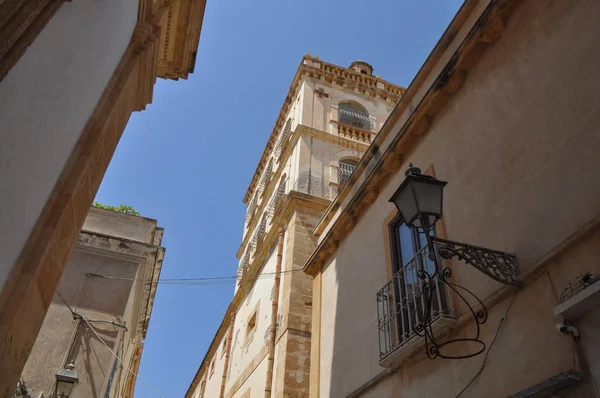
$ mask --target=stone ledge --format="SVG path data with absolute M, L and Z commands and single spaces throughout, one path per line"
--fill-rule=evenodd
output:
M 379 366 L 389 369 L 395 369 L 399 367 L 419 350 L 425 350 L 425 342 L 423 338 L 417 335 L 414 335 L 404 343 L 396 348 L 384 358 L 379 361 Z M 432 322 L 434 336 L 435 335 L 440 337 L 448 334 L 452 328 L 456 326 L 457 320 L 446 316 L 442 316 Z
M 510 396 L 509 398 L 537 398 L 552 397 L 559 392 L 567 389 L 583 381 L 583 376 L 581 373 L 574 371 L 565 371 L 567 372 L 562 372 L 543 381 L 535 385 Z
M 600 280 L 594 283 L 573 296 L 553 309 L 553 314 L 556 316 L 560 316 L 569 319 L 574 319 L 582 315 L 590 310 L 594 307 L 600 304 Z

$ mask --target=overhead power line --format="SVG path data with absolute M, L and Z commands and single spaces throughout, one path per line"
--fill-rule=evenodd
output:
M 87 273 L 88 276 L 112 280 L 139 281 L 149 283 L 154 283 L 152 282 L 168 285 L 190 285 L 194 286 L 203 285 L 212 285 L 227 284 L 235 281 L 239 279 L 239 276 L 229 276 L 207 277 L 181 278 L 165 278 L 154 281 L 145 279 L 111 276 L 94 273 Z M 262 279 L 273 278 L 278 273 L 272 272 L 260 274 L 257 279 Z M 299 269 L 294 270 L 282 271 L 280 274 L 292 273 L 302 271 Z

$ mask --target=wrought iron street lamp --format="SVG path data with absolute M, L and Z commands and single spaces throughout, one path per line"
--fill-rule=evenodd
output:
M 74 363 L 69 363 L 65 368 L 61 370 L 55 375 L 56 381 L 56 389 L 55 398 L 66 398 L 70 397 L 73 390 L 75 386 L 79 381 L 77 373 L 74 369 Z
M 435 264 L 433 273 L 421 268 L 416 274 L 423 282 L 422 292 L 425 302 L 423 310 L 413 328 L 414 333 L 425 338 L 427 355 L 432 359 L 437 357 L 458 359 L 472 357 L 485 351 L 485 343 L 479 339 L 480 327 L 487 319 L 487 310 L 482 301 L 466 288 L 450 282 L 451 270 L 447 267 L 441 270 L 439 258 L 448 259 L 456 258 L 476 268 L 495 280 L 507 285 L 520 285 L 518 278 L 519 271 L 515 255 L 511 254 L 435 237 L 432 232 L 437 221 L 442 217 L 443 199 L 443 189 L 447 183 L 421 173 L 420 169 L 411 164 L 406 173 L 405 179 L 390 199 L 394 203 L 407 226 L 421 230 L 426 237 L 430 260 Z M 476 325 L 476 336 L 441 341 L 434 334 L 432 324 L 433 298 L 437 281 L 441 282 L 455 293 L 468 306 Z M 471 343 L 472 351 L 459 355 L 448 352 L 445 348 L 456 343 Z M 480 306 L 476 309 L 465 299 L 465 293 L 475 299 Z
M 407 170 L 405 179 L 389 201 L 394 202 L 407 226 L 421 228 L 428 232 L 442 216 L 443 193 L 443 189 L 447 182 L 441 181 L 431 176 L 421 174 L 421 170 L 411 164 L 409 169 Z

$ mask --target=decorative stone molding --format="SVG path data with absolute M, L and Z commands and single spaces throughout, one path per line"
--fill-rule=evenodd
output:
M 157 73 L 159 77 L 176 80 L 180 78 L 187 79 L 189 73 L 193 72 L 206 3 L 206 0 L 162 0 L 162 7 L 167 10 L 156 23 L 160 24 L 163 28 L 160 33 L 160 40 L 161 44 L 158 58 Z
M 82 230 L 77 237 L 76 248 L 80 250 L 82 249 L 119 256 L 126 258 L 135 258 L 140 261 L 142 269 L 140 275 L 145 281 L 144 285 L 139 291 L 138 297 L 136 301 L 141 307 L 133 309 L 137 315 L 138 322 L 133 331 L 140 333 L 141 339 L 145 339 L 148 327 L 152 309 L 165 252 L 165 248 L 136 241 Z
M 368 145 L 371 143 L 372 139 L 376 133 L 369 131 L 356 127 L 343 123 L 341 123 L 335 120 L 330 120 L 331 123 L 337 126 L 337 131 L 339 136 L 345 138 L 364 143 Z

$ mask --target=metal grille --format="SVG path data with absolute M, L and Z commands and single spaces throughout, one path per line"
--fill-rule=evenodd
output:
M 342 162 L 340 162 L 338 166 L 338 182 L 340 186 L 345 184 L 348 179 L 349 179 L 356 167 L 356 165 Z
M 249 222 L 254 214 L 255 211 L 257 206 L 258 195 L 255 195 L 250 203 L 250 204 L 248 207 L 246 217 L 246 221 Z
M 247 269 L 250 263 L 251 248 L 249 247 L 248 247 L 244 255 L 243 260 L 238 270 L 237 277 L 239 281 L 243 276 Z
M 422 249 L 396 273 L 377 294 L 378 322 L 380 360 L 416 336 L 415 327 L 424 320 L 426 308 L 426 299 L 424 293 L 426 281 L 417 276 L 418 270 L 424 270 L 433 273 L 433 263 L 428 257 L 428 246 Z M 446 295 L 444 286 L 437 275 L 432 286 L 431 320 L 435 320 L 443 316 L 454 317 L 454 313 L 449 299 Z
M 266 230 L 267 218 L 267 214 L 264 214 L 258 227 L 256 232 L 257 240 L 257 244 L 261 242 L 265 234 Z
M 267 211 L 270 219 L 273 219 L 275 212 L 279 206 L 282 202 L 285 195 L 286 181 L 282 180 L 279 184 L 276 192 L 269 203 Z
M 274 153 L 278 159 L 285 150 L 289 141 L 291 134 L 291 119 L 287 121 L 287 122 L 281 135 L 279 140 L 276 145 Z
M 371 131 L 373 127 L 373 123 L 369 117 L 369 114 L 365 112 L 350 104 L 340 104 L 338 111 L 338 121 L 342 123 L 369 131 Z
M 272 173 L 272 162 L 269 162 L 269 163 L 260 181 L 259 186 L 259 196 L 262 196 L 270 179 L 271 179 Z
M 247 250 L 250 254 L 249 256 L 252 257 L 255 253 L 258 246 L 258 240 L 257 233 L 255 233 L 252 237 L 249 243 Z

